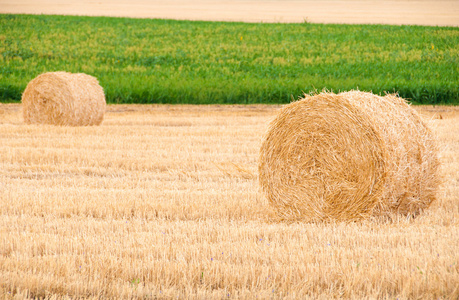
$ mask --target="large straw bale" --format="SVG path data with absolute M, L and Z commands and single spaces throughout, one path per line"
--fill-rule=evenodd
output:
M 314 221 L 341 220 L 352 220 L 378 216 L 390 217 L 395 214 L 415 216 L 430 205 L 435 200 L 439 182 L 437 148 L 433 135 L 419 116 L 404 100 L 394 95 L 388 95 L 383 97 L 360 91 L 352 91 L 340 94 L 324 93 L 313 96 L 309 96 L 285 106 L 271 123 L 260 151 L 259 172 L 260 185 L 270 203 L 282 219 Z
M 28 84 L 22 96 L 23 115 L 25 123 L 30 124 L 48 124 L 74 126 L 100 125 L 103 120 L 106 104 L 104 92 L 97 79 L 89 75 L 81 73 L 74 74 L 65 72 L 50 72 L 39 75 Z

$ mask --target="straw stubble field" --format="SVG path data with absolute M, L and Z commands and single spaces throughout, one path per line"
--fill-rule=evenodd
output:
M 277 222 L 258 186 L 257 163 L 262 136 L 280 106 L 109 106 L 102 127 L 64 127 L 24 125 L 20 104 L 0 104 L 0 298 L 54 296 L 110 298 L 120 297 L 175 298 L 323 298 L 435 298 L 456 299 L 459 295 L 459 133 L 459 107 L 415 107 L 431 120 L 431 124 L 441 143 L 444 183 L 437 202 L 416 220 L 396 220 L 392 222 L 368 221 L 358 223 L 316 224 Z

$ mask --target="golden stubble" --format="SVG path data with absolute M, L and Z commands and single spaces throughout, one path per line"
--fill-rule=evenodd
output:
M 440 141 L 443 183 L 439 199 L 415 220 L 402 219 L 385 222 L 374 220 L 352 223 L 312 224 L 279 222 L 258 187 L 258 157 L 263 135 L 280 106 L 224 106 L 108 105 L 103 125 L 95 127 L 66 127 L 23 124 L 20 105 L 0 103 L 0 294 L 2 298 L 52 297 L 119 298 L 251 298 L 436 298 L 455 299 L 459 294 L 459 232 L 458 228 L 459 212 L 459 107 L 415 107 L 428 121 Z

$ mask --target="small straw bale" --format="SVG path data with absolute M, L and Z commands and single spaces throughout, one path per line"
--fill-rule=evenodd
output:
M 28 84 L 22 96 L 23 117 L 26 124 L 46 124 L 70 126 L 81 126 L 100 125 L 103 121 L 106 105 L 105 95 L 103 89 L 96 78 L 86 74 L 80 73 L 74 74 L 66 72 L 50 72 L 39 75 Z
M 324 221 L 348 221 L 374 217 L 391 217 L 395 215 L 416 216 L 430 205 L 435 199 L 440 180 L 438 172 L 439 166 L 437 145 L 431 132 L 414 109 L 409 106 L 405 100 L 394 95 L 378 96 L 371 93 L 355 91 L 337 94 L 331 93 L 323 93 L 313 96 L 306 95 L 303 99 L 284 106 L 270 125 L 260 150 L 259 169 L 259 179 L 262 190 L 280 218 L 285 220 Z

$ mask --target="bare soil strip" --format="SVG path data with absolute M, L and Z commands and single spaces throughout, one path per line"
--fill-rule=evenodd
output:
M 377 24 L 447 26 L 459 26 L 459 1 L 451 0 L 430 1 L 426 0 L 416 1 L 411 0 L 393 1 L 376 1 L 356 0 L 352 1 L 338 0 L 333 1 L 293 0 L 274 0 L 270 1 L 256 0 L 219 0 L 215 1 L 203 0 L 170 0 L 166 1 L 154 0 L 112 0 L 85 0 L 81 1 L 63 0 L 0 0 L 0 13 L 51 14 L 70 15 L 105 16 L 116 16 L 142 18 L 153 18 L 187 20 L 230 21 L 296 23 L 305 21 L 315 23 Z

